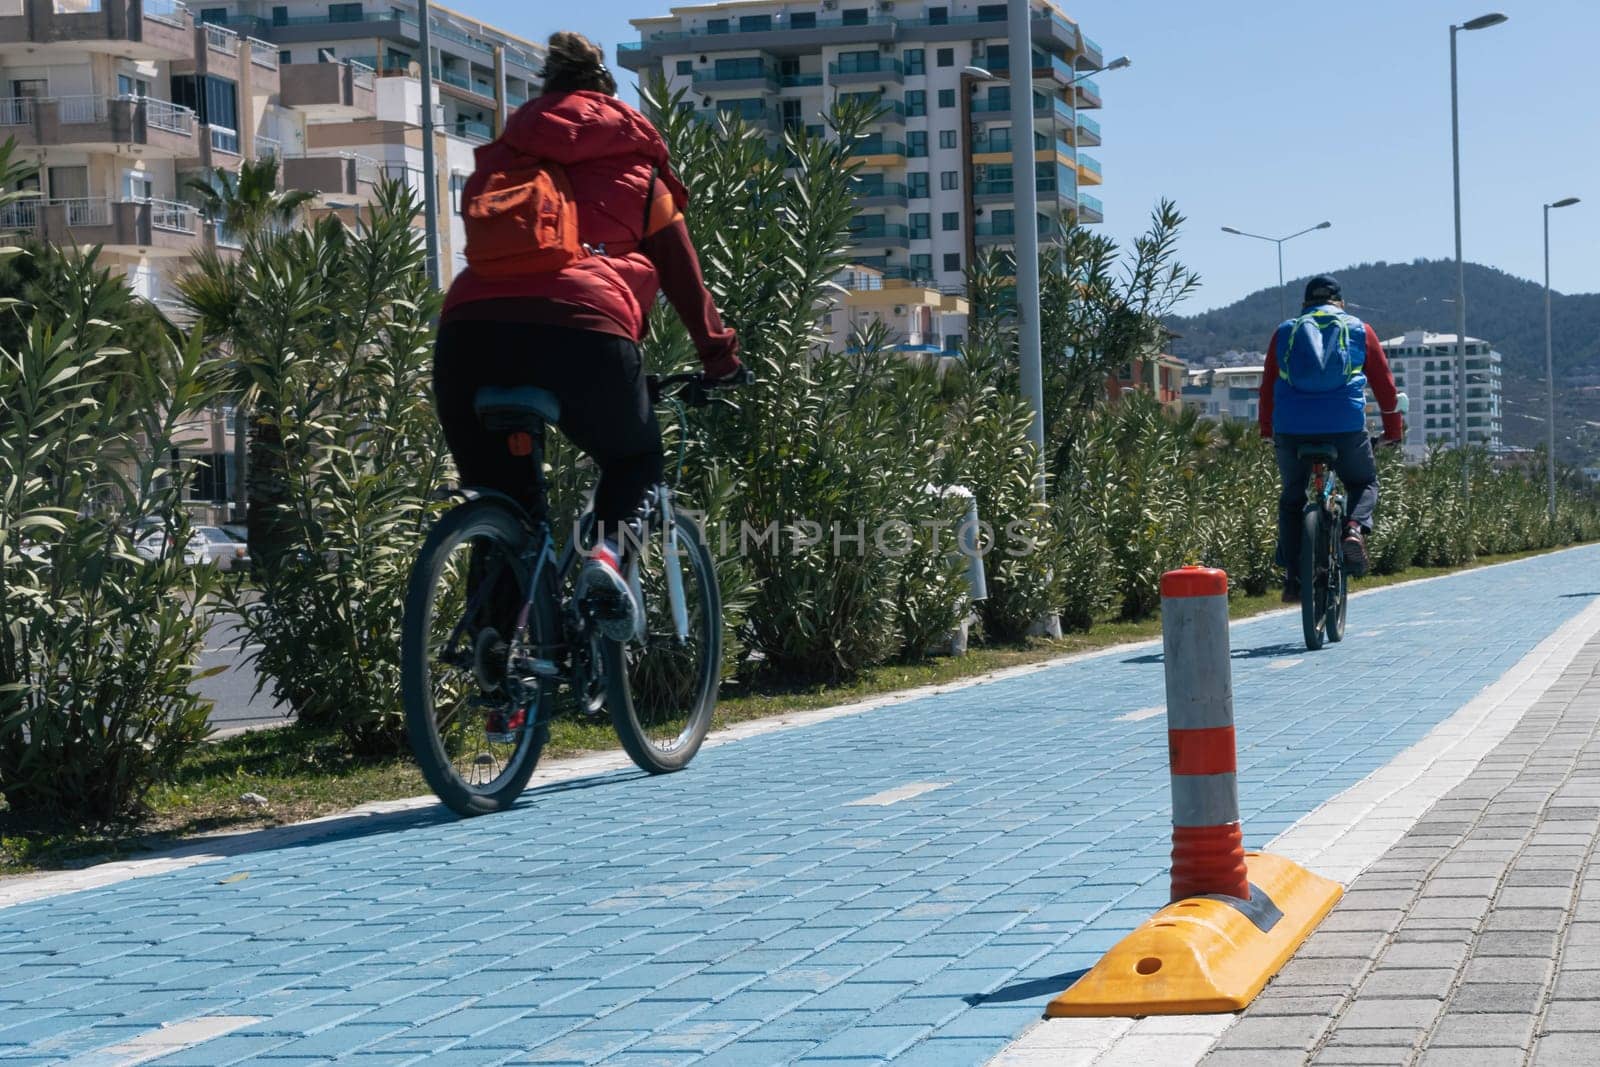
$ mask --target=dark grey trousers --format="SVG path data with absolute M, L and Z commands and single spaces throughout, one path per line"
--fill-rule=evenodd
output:
M 1298 566 L 1307 483 L 1311 472 L 1311 463 L 1298 457 L 1298 449 L 1304 444 L 1321 443 L 1336 447 L 1338 454 L 1333 466 L 1346 491 L 1346 515 L 1370 532 L 1379 490 L 1377 465 L 1368 434 L 1363 430 L 1340 434 L 1302 435 L 1277 434 L 1274 438 L 1277 460 L 1283 485 L 1279 502 L 1279 528 L 1277 564 L 1287 569 Z

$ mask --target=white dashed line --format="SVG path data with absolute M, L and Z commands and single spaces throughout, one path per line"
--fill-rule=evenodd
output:
M 1166 710 L 1165 705 L 1143 708 L 1118 717 L 1113 721 L 1122 722 L 1135 722 L 1147 720 L 1165 714 Z
M 846 806 L 886 806 L 946 787 L 952 783 L 946 782 L 915 782 L 849 802 Z
M 162 1026 L 121 1043 L 75 1057 L 68 1062 L 68 1067 L 133 1067 L 190 1048 L 262 1020 L 258 1016 L 212 1016 L 196 1018 Z

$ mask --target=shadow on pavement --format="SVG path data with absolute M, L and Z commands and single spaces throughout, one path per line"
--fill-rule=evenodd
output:
M 996 1003 L 1015 1003 L 1045 997 L 1052 997 L 1063 992 L 1089 971 L 1085 968 L 1053 976 L 1019 982 L 986 994 L 972 994 L 962 998 L 971 1006 Z
M 1576 598 L 1585 598 L 1600 597 L 1600 592 L 1584 592 L 1578 593 L 1559 594 L 1559 598 L 1563 599 Z
M 1279 643 L 1247 649 L 1232 649 L 1231 659 L 1244 660 L 1262 658 L 1278 658 L 1299 655 L 1306 651 L 1304 645 L 1299 643 Z M 1126 664 L 1164 664 L 1164 653 L 1151 653 L 1121 661 Z

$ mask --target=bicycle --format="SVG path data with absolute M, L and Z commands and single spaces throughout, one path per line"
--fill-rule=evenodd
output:
M 592 512 L 586 509 L 573 535 L 560 550 L 547 514 L 549 488 L 543 472 L 545 427 L 560 424 L 559 402 L 551 392 L 531 387 L 488 387 L 475 396 L 475 410 L 486 432 L 504 435 L 510 453 L 528 459 L 535 508 L 531 512 L 506 494 L 485 488 L 462 489 L 466 500 L 443 515 L 432 528 L 412 569 L 405 607 L 402 638 L 402 692 L 409 740 L 427 783 L 446 805 L 463 817 L 505 810 L 521 795 L 547 742 L 558 695 L 568 691 L 585 714 L 608 710 L 617 736 L 635 765 L 655 775 L 684 769 L 694 757 L 710 729 L 721 673 L 723 620 L 714 562 L 700 527 L 677 508 L 666 480 L 652 488 L 623 551 L 623 571 L 644 609 L 644 625 L 628 641 L 607 640 L 573 592 L 577 571 L 595 532 Z M 707 382 L 699 373 L 648 378 L 651 403 L 674 399 L 686 407 L 709 406 L 722 388 L 750 382 L 749 371 L 731 381 Z
M 1318 651 L 1328 642 L 1341 642 L 1346 629 L 1348 602 L 1348 576 L 1343 558 L 1342 541 L 1346 515 L 1346 499 L 1342 490 L 1336 490 L 1334 474 L 1329 465 L 1337 458 L 1337 450 L 1331 445 L 1314 442 L 1300 445 L 1297 456 L 1312 463 L 1304 512 L 1299 567 L 1303 633 L 1307 650 Z M 1403 416 L 1409 406 L 1403 392 L 1398 399 L 1398 409 Z M 1383 437 L 1372 437 L 1371 446 L 1375 451 L 1385 445 Z

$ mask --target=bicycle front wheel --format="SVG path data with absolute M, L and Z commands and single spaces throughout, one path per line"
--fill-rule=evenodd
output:
M 643 597 L 645 624 L 643 638 L 626 642 L 602 641 L 608 705 L 619 740 L 636 764 L 653 775 L 684 769 L 698 751 L 711 727 L 720 677 L 722 649 L 721 605 L 713 558 L 697 524 L 677 516 L 672 527 L 663 529 L 638 552 L 639 581 L 635 588 Z
M 1323 648 L 1328 599 L 1324 518 L 1321 508 L 1313 507 L 1307 509 L 1304 515 L 1300 559 L 1301 602 L 1304 639 L 1308 650 L 1315 651 Z
M 452 510 L 433 528 L 415 564 L 409 583 L 402 633 L 402 694 L 410 743 L 423 775 L 440 799 L 457 814 L 471 816 L 505 810 L 517 800 L 532 774 L 548 734 L 552 683 L 534 680 L 530 689 L 510 678 L 507 659 L 516 618 L 530 581 L 524 555 L 528 534 L 517 514 L 491 499 L 479 499 Z M 529 639 L 537 648 L 552 641 L 553 610 L 543 602 L 529 613 Z
M 1330 543 L 1327 555 L 1329 574 L 1325 630 L 1328 640 L 1336 643 L 1343 640 L 1347 615 L 1348 575 L 1342 556 L 1343 547 L 1338 536 L 1344 525 L 1342 508 L 1335 513 L 1331 526 Z

